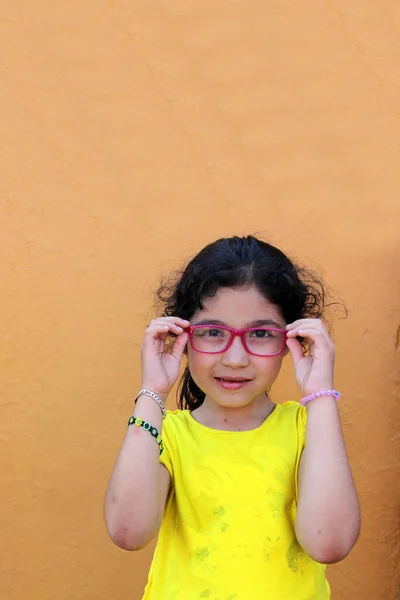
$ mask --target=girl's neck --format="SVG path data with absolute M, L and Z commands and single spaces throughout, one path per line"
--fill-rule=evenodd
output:
M 207 427 L 218 430 L 237 431 L 244 431 L 258 428 L 266 419 L 274 409 L 275 405 L 266 394 L 261 396 L 250 404 L 239 408 L 222 406 L 207 396 L 201 406 L 192 412 L 194 419 Z

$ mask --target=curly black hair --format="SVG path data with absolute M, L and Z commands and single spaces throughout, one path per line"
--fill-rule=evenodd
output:
M 161 284 L 157 292 L 158 303 L 164 316 L 175 316 L 190 320 L 197 311 L 202 309 L 202 299 L 214 296 L 219 287 L 242 288 L 249 285 L 254 285 L 264 297 L 279 308 L 287 324 L 302 318 L 324 318 L 327 296 L 326 286 L 318 276 L 310 270 L 297 265 L 280 250 L 272 245 L 251 235 L 243 237 L 237 236 L 219 239 L 203 248 L 187 265 Z M 203 403 L 205 395 L 191 377 L 189 366 L 186 367 L 179 385 L 178 407 L 193 410 Z M 303 347 L 307 350 L 307 341 L 299 337 Z

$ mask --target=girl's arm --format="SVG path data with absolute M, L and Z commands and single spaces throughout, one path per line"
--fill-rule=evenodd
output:
M 328 395 L 313 400 L 306 404 L 308 414 L 306 434 L 306 446 L 302 454 L 299 470 L 299 485 L 298 506 L 296 522 L 296 534 L 300 544 L 313 559 L 322 563 L 333 563 L 342 560 L 350 551 L 357 540 L 360 529 L 360 508 L 345 448 L 336 400 Z
M 141 427 L 133 425 L 129 427 L 107 489 L 104 509 L 106 525 L 111 539 L 120 547 L 127 550 L 137 550 L 143 548 L 157 533 L 161 524 L 169 488 L 171 483 L 168 471 L 159 461 L 159 447 L 154 437 Z M 152 321 L 146 330 L 141 348 L 142 362 L 142 388 L 154 391 L 164 402 L 179 374 L 180 362 L 189 335 L 183 330 L 188 327 L 189 322 L 176 317 L 164 317 Z M 149 422 L 162 434 L 162 417 L 159 405 L 147 396 L 143 395 L 138 398 L 133 415 Z M 171 333 L 175 335 L 176 339 L 170 351 L 167 351 L 165 342 Z
M 105 520 L 108 532 L 113 542 L 120 547 L 126 550 L 138 550 L 144 547 L 157 533 L 160 527 L 170 483 L 170 476 L 167 470 L 159 461 L 159 447 L 153 436 L 142 428 L 132 425 L 128 429 L 106 491 L 104 510 Z M 161 426 L 162 421 L 160 408 L 155 401 L 148 397 L 140 396 L 135 408 L 134 415 L 150 422 L 162 434 Z
M 360 529 L 360 508 L 346 452 L 336 400 L 330 396 L 322 396 L 307 403 L 307 412 L 306 445 L 301 457 L 299 469 L 299 487 L 296 523 L 296 534 L 299 542 L 309 556 L 320 563 L 332 563 L 340 561 L 350 552 L 358 537 Z M 335 351 L 327 331 L 320 319 L 303 319 L 287 326 L 288 332 L 287 344 L 294 362 L 298 384 L 303 396 L 333 388 L 333 376 Z M 311 347 L 310 355 L 306 357 L 296 336 L 307 337 Z

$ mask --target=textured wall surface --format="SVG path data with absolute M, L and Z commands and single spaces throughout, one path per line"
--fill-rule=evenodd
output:
M 328 568 L 335 600 L 397 600 L 399 591 L 399 380 L 396 375 L 399 316 L 400 38 L 400 10 L 398 1 L 346 0 L 330 1 L 162 0 L 158 2 L 116 0 L 10 1 L 3 3 L 0 24 L 0 160 L 1 284 L 0 512 L 1 516 L 0 593 L 1 600 L 140 600 L 152 549 L 135 554 L 125 553 L 110 543 L 102 519 L 103 496 L 140 380 L 139 347 L 158 277 L 215 237 L 258 231 L 306 264 L 322 268 L 324 276 L 346 304 L 350 317 L 336 322 L 337 376 L 346 440 L 362 504 L 363 526 L 359 543 L 345 562 Z M 289 361 L 272 395 L 276 401 L 299 398 Z

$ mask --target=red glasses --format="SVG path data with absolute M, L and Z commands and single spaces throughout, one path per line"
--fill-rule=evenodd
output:
M 280 354 L 284 351 L 286 343 L 286 330 L 269 327 L 265 327 L 249 328 L 238 330 L 224 326 L 214 325 L 195 325 L 189 327 L 188 332 L 191 345 L 194 350 L 201 353 L 210 354 L 217 354 L 225 352 L 231 345 L 236 336 L 240 337 L 244 347 L 249 354 L 258 356 L 269 357 L 276 356 Z

